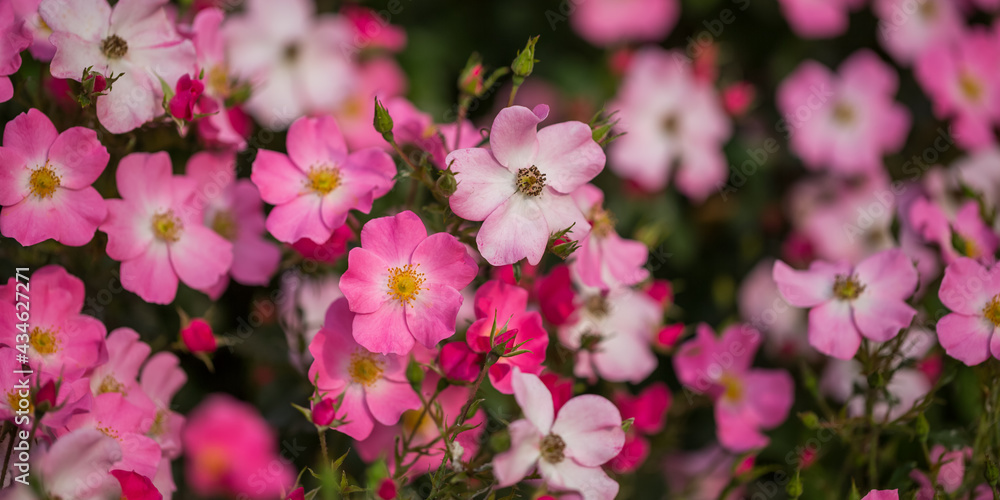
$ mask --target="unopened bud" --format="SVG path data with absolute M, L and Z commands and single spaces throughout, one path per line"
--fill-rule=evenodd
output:
M 516 57 L 511 66 L 514 76 L 522 79 L 532 74 L 534 62 L 539 62 L 534 58 L 535 52 L 535 46 L 540 36 L 536 36 L 529 39 L 524 50 L 518 52 Z
M 394 124 L 390 114 L 376 97 L 374 101 L 375 108 L 375 112 L 373 124 L 376 131 L 380 133 L 387 142 L 391 142 L 393 138 L 392 132 Z
M 424 380 L 425 374 L 424 369 L 415 360 L 411 359 L 406 369 L 406 376 L 407 380 L 416 390 L 420 390 L 420 386 Z

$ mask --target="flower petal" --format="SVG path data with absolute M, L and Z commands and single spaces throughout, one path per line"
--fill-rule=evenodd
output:
M 418 244 L 411 257 L 411 263 L 419 266 L 419 271 L 425 275 L 427 283 L 438 284 L 460 290 L 470 284 L 477 274 L 479 269 L 465 247 L 453 236 L 447 233 L 436 233 L 429 236 Z
M 404 355 L 410 352 L 414 344 L 414 338 L 407 326 L 402 306 L 395 302 L 386 301 L 373 313 L 356 315 L 353 324 L 353 335 L 358 344 L 373 352 L 385 354 L 397 354 Z
M 552 396 L 549 390 L 537 375 L 520 372 L 520 368 L 515 368 L 512 377 L 512 383 L 515 399 L 526 417 L 537 429 L 542 435 L 547 435 L 553 426 L 554 412 L 554 406 Z
M 849 359 L 854 356 L 861 344 L 861 336 L 853 321 L 850 304 L 844 301 L 832 300 L 812 309 L 809 313 L 809 343 L 820 352 L 839 359 Z
M 538 150 L 534 163 L 546 177 L 545 183 L 562 194 L 569 194 L 594 178 L 603 170 L 606 160 L 604 151 L 594 140 L 591 128 L 582 122 L 570 121 L 549 126 L 538 131 Z
M 307 180 L 305 173 L 294 165 L 288 156 L 273 151 L 259 150 L 252 166 L 251 180 L 257 187 L 263 200 L 268 203 L 275 205 L 287 203 L 304 193 L 304 187 Z
M 996 343 L 997 335 L 993 326 L 989 321 L 978 315 L 974 316 L 955 313 L 951 313 L 940 319 L 936 326 L 939 342 L 948 355 L 970 366 L 978 365 L 989 358 L 991 343 Z
M 233 260 L 232 244 L 210 229 L 200 225 L 186 226 L 179 240 L 169 245 L 170 261 L 180 280 L 192 288 L 201 289 L 212 286 L 223 276 L 228 272 Z
M 782 261 L 778 260 L 774 263 L 773 277 L 783 297 L 792 305 L 798 307 L 810 307 L 818 305 L 830 299 L 833 294 L 833 287 L 837 275 L 849 271 L 845 266 L 835 265 L 820 261 L 814 262 L 808 270 L 802 271 L 795 270 Z
M 515 263 L 526 257 L 531 265 L 538 265 L 545 250 L 549 235 L 549 229 L 538 203 L 531 201 L 520 195 L 513 195 L 486 218 L 476 238 L 479 251 L 492 266 L 501 266 Z
M 870 339 L 879 342 L 883 342 L 895 337 L 901 329 L 909 325 L 916 314 L 915 310 L 900 299 L 885 298 L 881 295 L 872 295 L 869 290 L 865 290 L 862 295 L 852 302 L 852 306 L 854 322 L 861 334 Z
M 317 167 L 324 164 L 331 167 L 335 167 L 347 157 L 347 147 L 339 127 L 334 118 L 327 116 L 322 116 L 314 118 L 304 117 L 297 120 L 289 127 L 287 138 L 287 147 L 289 156 L 294 164 L 305 173 L 311 167 Z
M 368 221 L 362 229 L 360 236 L 362 247 L 381 257 L 391 267 L 401 267 L 410 263 L 411 256 L 414 250 L 427 236 L 425 226 L 419 217 L 411 211 L 404 211 L 394 216 L 378 218 Z
M 307 238 L 318 244 L 322 244 L 331 237 L 332 231 L 323 222 L 321 214 L 322 198 L 311 194 L 306 194 L 274 207 L 266 219 L 266 227 L 273 236 L 280 241 L 291 244 L 303 238 Z
M 496 455 L 493 461 L 493 470 L 500 487 L 512 486 L 527 476 L 538 461 L 540 455 L 539 446 L 542 436 L 534 425 L 526 419 L 522 419 L 512 422 L 508 427 L 510 438 L 510 448 L 506 451 Z
M 157 304 L 169 304 L 175 297 L 178 284 L 178 278 L 170 263 L 167 245 L 159 243 L 155 243 L 148 246 L 144 252 L 133 258 L 122 262 L 120 279 L 123 287 L 135 293 L 145 301 Z
M 505 108 L 498 113 L 493 123 L 490 134 L 490 147 L 496 159 L 511 172 L 516 173 L 519 169 L 531 167 L 539 148 L 537 133 L 537 125 L 548 116 L 548 106 L 540 105 L 533 110 L 520 106 L 513 106 Z
M 516 175 L 500 165 L 489 150 L 481 148 L 455 150 L 446 158 L 446 164 L 451 165 L 457 182 L 456 192 L 449 198 L 449 204 L 455 213 L 466 220 L 479 221 L 484 220 L 516 192 Z
M 619 488 L 619 484 L 612 479 L 599 467 L 585 467 L 572 460 L 564 460 L 556 464 L 551 464 L 543 460 L 539 462 L 539 471 L 543 478 L 555 489 L 564 489 L 578 492 L 583 500 L 607 500 L 616 498 Z
M 455 327 L 457 316 L 463 300 L 462 294 L 453 288 L 438 284 L 430 284 L 416 296 L 410 306 L 403 306 L 407 325 L 410 332 L 414 338 L 426 347 L 433 348 L 441 341 L 455 334 Z
M 90 186 L 101 175 L 108 163 L 110 156 L 107 150 L 100 142 L 94 130 L 82 127 L 74 127 L 65 131 L 56 138 L 48 152 L 49 159 L 58 167 L 61 174 L 60 185 L 67 188 L 78 189 Z
M 376 254 L 364 248 L 353 248 L 348 256 L 348 268 L 340 280 L 340 288 L 346 298 L 353 312 L 365 314 L 375 312 L 385 301 L 388 289 L 388 266 L 383 259 Z
M 403 413 L 408 410 L 416 410 L 420 408 L 422 403 L 408 382 L 395 382 L 382 379 L 365 389 L 366 401 L 370 412 L 379 423 L 386 425 L 395 425 Z
M 622 419 L 618 408 L 606 398 L 589 394 L 575 397 L 566 402 L 560 410 L 552 427 L 552 433 L 560 436 L 566 444 L 567 456 L 583 466 L 597 467 L 614 458 L 621 450 L 624 444 L 625 434 L 621 427 Z

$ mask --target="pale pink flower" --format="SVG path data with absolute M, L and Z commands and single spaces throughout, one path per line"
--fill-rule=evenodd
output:
M 889 397 L 882 397 L 881 393 L 874 403 L 871 416 L 880 421 L 887 422 L 900 418 L 908 412 L 932 390 L 932 383 L 925 374 L 918 370 L 910 368 L 898 368 L 884 385 L 884 392 Z M 836 401 L 847 404 L 848 414 L 852 417 L 863 418 L 867 412 L 864 394 L 855 394 L 855 387 L 868 388 L 868 380 L 862 373 L 861 364 L 856 360 L 832 359 L 827 363 L 820 380 L 820 390 Z
M 309 380 L 316 384 L 316 390 L 320 395 L 339 398 L 340 404 L 336 417 L 348 422 L 334 429 L 360 441 L 368 437 L 376 421 L 384 425 L 396 424 L 404 411 L 421 408 L 421 401 L 407 380 L 405 372 L 407 363 L 406 357 L 389 354 L 376 354 L 356 343 L 352 334 L 355 315 L 349 310 L 347 300 L 342 298 L 334 302 L 328 309 L 323 327 L 310 344 L 309 349 L 315 361 L 309 369 Z
M 588 0 L 575 4 L 570 19 L 573 29 L 583 38 L 596 46 L 607 46 L 629 41 L 644 42 L 660 42 L 667 36 L 675 25 L 680 15 L 680 2 L 676 0 L 629 0 L 625 1 L 611 0 Z
M 872 490 L 861 500 L 899 500 L 898 490 Z
M 581 395 L 570 400 L 555 414 L 551 393 L 536 375 L 522 373 L 516 368 L 512 378 L 515 399 L 526 417 L 509 424 L 511 448 L 493 458 L 494 474 L 500 487 L 513 486 L 535 469 L 551 490 L 576 492 L 585 500 L 610 500 L 617 496 L 619 485 L 601 469 L 601 465 L 613 459 L 622 449 L 625 439 L 620 412 L 609 400 L 596 395 Z
M 278 246 L 265 238 L 265 220 L 263 203 L 257 188 L 249 179 L 236 179 L 235 152 L 198 152 L 189 159 L 186 168 L 186 176 L 194 181 L 197 186 L 193 204 L 203 211 L 202 220 L 204 224 L 232 244 L 233 260 L 229 274 L 237 282 L 245 285 L 258 286 L 267 285 L 277 270 L 281 260 L 281 251 Z M 216 299 L 228 285 L 228 276 L 223 276 L 208 295 Z
M 308 351 L 308 347 L 317 333 L 322 328 L 327 310 L 332 303 L 343 295 L 339 287 L 340 276 L 335 274 L 310 277 L 296 271 L 287 271 L 280 277 L 281 291 L 285 299 L 278 302 L 279 320 L 289 345 L 289 354 L 292 365 L 301 372 L 305 373 L 312 362 L 312 358 Z
M 282 491 L 286 491 L 295 482 L 295 474 L 289 463 L 279 458 L 275 433 L 254 407 L 223 394 L 213 394 L 192 411 L 183 436 L 187 459 L 185 475 L 189 485 L 199 496 L 219 496 L 228 495 L 257 500 L 268 500 L 280 497 Z
M 572 238 L 577 239 L 585 235 L 591 228 L 569 194 L 595 177 L 604 168 L 605 158 L 603 150 L 593 139 L 590 127 L 586 124 L 574 121 L 560 123 L 537 130 L 538 124 L 548 116 L 548 105 L 539 105 L 532 110 L 518 105 L 506 108 L 495 117 L 490 137 L 490 148 L 459 149 L 447 155 L 446 164 L 451 166 L 459 186 L 449 200 L 451 208 L 458 216 L 471 221 L 484 221 L 476 239 L 479 251 L 488 262 L 495 266 L 511 264 L 526 258 L 533 266 L 539 263 L 552 233 L 572 227 Z
M 13 95 L 13 88 L 12 83 L 8 75 L 15 73 L 20 67 L 21 63 L 20 53 L 32 43 L 32 35 L 24 21 L 20 19 L 14 5 L 22 2 L 0 2 L 0 36 L 5 42 L 0 46 L 0 103 L 10 100 Z
M 936 328 L 939 342 L 948 355 L 970 366 L 979 364 L 987 360 L 991 355 L 1000 360 L 1000 335 L 996 332 L 1000 324 L 1000 265 L 985 266 L 970 258 L 958 257 L 945 270 L 939 293 L 940 301 L 952 311 L 937 322 Z
M 614 101 L 608 108 L 619 111 L 620 123 L 616 131 L 627 133 L 612 143 L 609 151 L 611 168 L 620 176 L 635 182 L 644 190 L 657 191 L 672 183 L 682 193 L 697 202 L 702 201 L 727 179 L 728 171 L 722 147 L 731 135 L 731 123 L 711 82 L 697 79 L 683 54 L 655 48 L 644 48 L 636 53 Z
M 225 40 L 221 28 L 225 15 L 221 9 L 209 8 L 198 12 L 191 25 L 192 39 L 197 55 L 198 72 L 204 72 L 205 96 L 214 101 L 214 107 L 217 111 L 199 120 L 197 127 L 198 133 L 206 142 L 240 150 L 246 148 L 246 142 L 242 134 L 238 132 L 225 109 L 225 99 L 232 94 L 231 77 L 225 50 Z
M 37 471 L 39 478 L 39 488 L 43 498 L 61 498 L 77 500 L 105 500 L 112 498 L 121 497 L 122 491 L 118 481 L 110 472 L 122 458 L 122 447 L 115 439 L 97 430 L 89 429 L 82 429 L 64 435 L 55 441 L 48 449 L 33 455 L 32 472 Z M 12 490 L 6 490 L 4 498 L 14 500 L 34 500 L 39 498 L 31 487 L 15 485 Z
M 935 478 L 936 484 L 942 488 L 946 494 L 953 494 L 962 484 L 965 474 L 965 461 L 971 459 L 973 451 L 971 446 L 956 450 L 949 450 L 939 444 L 933 446 L 930 453 L 931 466 L 939 466 Z M 915 500 L 934 500 L 935 494 L 935 487 L 928 475 L 917 469 L 911 471 L 909 475 L 920 487 Z
M 21 309 L 15 309 L 17 285 L 13 276 L 5 286 L 0 286 L 0 316 L 6 320 L 0 327 L 0 343 L 12 347 L 23 343 L 25 333 L 28 337 L 28 353 L 29 363 L 44 374 L 53 378 L 60 377 L 69 382 L 76 380 L 95 366 L 107 361 L 105 341 L 106 330 L 104 324 L 90 316 L 80 314 L 84 304 L 85 290 L 82 280 L 67 273 L 61 266 L 49 265 L 38 269 L 31 274 L 30 284 L 31 310 L 29 327 L 24 332 L 17 328 L 16 315 Z
M 872 52 L 866 49 L 857 52 L 843 62 L 836 76 L 824 66 L 814 61 L 805 62 L 783 81 L 778 90 L 778 106 L 790 127 L 790 147 L 809 169 L 828 169 L 839 174 L 851 174 L 880 172 L 883 168 L 882 155 L 896 152 L 902 147 L 910 127 L 910 116 L 905 107 L 892 99 L 898 88 L 898 77 L 895 70 Z
M 26 113 L 22 113 L 6 124 L 0 155 L 0 204 L 4 207 L 0 215 L 0 231 L 5 236 L 14 238 L 23 246 L 34 245 L 50 238 L 70 246 L 80 246 L 89 242 L 107 214 L 105 201 L 92 185 L 108 165 L 109 155 L 94 130 L 82 127 L 74 127 L 59 133 L 48 117 L 37 109 L 31 109 Z
M 348 20 L 340 16 L 329 14 L 316 15 L 313 0 L 290 0 L 279 2 L 268 0 L 248 0 L 243 13 L 229 17 L 223 27 L 232 73 L 253 85 L 253 92 L 245 107 L 261 125 L 271 129 L 283 129 L 295 119 L 308 114 L 329 111 L 339 106 L 356 84 L 356 76 L 348 52 L 354 47 L 353 30 Z
M 150 407 L 141 407 L 128 402 L 123 394 L 116 392 L 107 392 L 96 396 L 93 401 L 93 406 L 89 412 L 77 414 L 70 418 L 63 432 L 57 432 L 58 435 L 82 429 L 89 429 L 101 431 L 115 439 L 122 448 L 123 454 L 120 460 L 114 464 L 114 469 L 131 470 L 150 478 L 155 476 L 162 457 L 162 452 L 158 443 L 147 435 L 154 421 L 155 411 Z
M 949 264 L 959 257 L 964 256 L 984 262 L 991 261 L 1000 243 L 1000 237 L 983 221 L 980 211 L 979 203 L 973 200 L 969 200 L 963 203 L 954 215 L 949 216 L 939 204 L 926 198 L 919 198 L 910 206 L 910 224 L 926 242 L 936 244 L 945 263 Z
M 573 254 L 570 267 L 576 277 L 582 284 L 607 290 L 619 286 L 631 286 L 643 281 L 649 277 L 649 272 L 645 267 L 649 251 L 642 242 L 621 238 L 615 230 L 615 220 L 613 215 L 603 207 L 604 193 L 593 184 L 586 184 L 573 192 L 572 196 L 578 207 L 585 215 L 592 228 L 589 234 L 582 241 L 578 250 Z
M 991 147 L 976 152 L 953 163 L 951 168 L 955 171 L 963 184 L 981 196 L 987 210 L 1000 206 L 1000 169 L 995 168 L 1000 162 L 1000 147 Z
M 374 114 L 374 100 L 377 96 L 384 104 L 393 97 L 404 94 L 407 86 L 406 75 L 395 60 L 389 57 L 378 57 L 358 63 L 354 71 L 358 81 L 351 92 L 333 113 L 340 124 L 348 146 L 353 149 L 377 147 L 389 150 L 390 146 L 373 126 Z M 393 114 L 394 121 L 398 118 Z
M 152 402 L 140 388 L 137 378 L 142 364 L 149 356 L 151 349 L 149 345 L 141 341 L 137 332 L 130 328 L 124 327 L 111 331 L 106 340 L 108 358 L 106 362 L 93 369 L 89 375 L 92 394 L 96 397 L 108 393 L 117 393 L 122 394 L 126 401 L 142 409 L 150 409 L 154 406 Z
M 773 276 L 783 297 L 791 306 L 809 308 L 809 343 L 820 352 L 839 359 L 851 359 L 860 346 L 863 337 L 881 343 L 893 338 L 912 321 L 916 311 L 905 302 L 915 291 L 918 280 L 916 269 L 906 254 L 897 249 L 889 249 L 870 256 L 853 267 L 845 262 L 832 263 L 815 260 L 808 270 L 796 271 L 780 260 L 774 264 Z
M 59 380 L 57 375 L 36 371 L 32 374 L 16 373 L 24 369 L 17 357 L 20 352 L 11 346 L 3 345 L 0 349 L 0 383 L 8 389 L 0 390 L 0 420 L 15 423 L 18 410 L 25 411 L 20 407 L 22 398 L 17 387 L 26 377 L 32 390 L 26 400 L 37 408 L 44 401 L 49 401 L 52 407 L 39 420 L 38 432 L 45 432 L 64 427 L 68 419 L 74 414 L 89 411 L 92 404 L 92 398 L 87 377 L 72 379 L 63 378 L 57 392 L 55 385 Z M 18 427 L 29 431 L 33 423 L 22 420 Z M 33 371 L 39 367 L 31 365 Z
M 121 280 L 123 288 L 132 291 L 147 302 L 165 304 L 173 301 L 180 281 L 195 289 L 203 290 L 215 285 L 229 270 L 233 259 L 232 244 L 202 224 L 201 211 L 191 205 L 195 192 L 195 182 L 189 178 L 172 175 L 170 158 L 166 152 L 154 153 L 133 153 L 121 159 L 116 172 L 117 187 L 122 198 L 108 200 L 108 218 L 99 229 L 108 234 L 107 256 L 121 262 Z
M 918 1 L 900 0 L 876 0 L 873 5 L 873 9 L 879 20 L 878 31 L 880 43 L 897 62 L 903 65 L 910 65 L 928 49 L 937 46 L 947 46 L 961 36 L 964 26 L 962 14 L 957 4 L 950 0 L 922 0 Z
M 855 10 L 863 4 L 865 0 L 778 0 L 784 15 L 793 31 L 801 37 L 813 39 L 820 38 L 830 38 L 843 34 L 848 28 L 850 11 Z
M 12 4 L 16 19 L 24 22 L 24 27 L 27 31 L 31 43 L 28 49 L 35 59 L 46 62 L 51 60 L 55 52 L 55 48 L 49 40 L 52 30 L 44 22 L 39 14 L 38 10 L 41 0 L 19 0 L 5 3 Z
M 276 206 L 268 215 L 266 224 L 267 230 L 280 241 L 292 243 L 302 238 L 308 238 L 317 243 L 322 243 L 330 238 L 334 230 L 344 225 L 351 208 L 368 214 L 374 199 L 384 195 L 393 187 L 396 168 L 391 157 L 384 150 L 369 148 L 349 153 L 337 123 L 332 117 L 325 116 L 316 118 L 302 118 L 294 122 L 288 131 L 287 142 L 288 155 L 260 149 L 253 164 L 251 179 L 260 191 L 263 200 Z
M 40 15 L 53 32 L 49 41 L 57 48 L 50 67 L 52 76 L 79 81 L 86 67 L 107 77 L 124 73 L 108 94 L 97 99 L 97 115 L 102 125 L 112 133 L 122 133 L 135 129 L 162 113 L 162 90 L 160 78 L 172 87 L 183 74 L 195 73 L 195 51 L 193 45 L 179 35 L 164 8 L 166 0 L 124 0 L 111 7 L 106 0 L 43 0 L 39 7 Z
M 354 314 L 353 335 L 358 344 L 373 352 L 387 354 L 406 354 L 414 347 L 414 339 L 429 349 L 454 334 L 457 315 L 463 300 L 460 290 L 467 286 L 477 274 L 478 267 L 463 245 L 454 236 L 447 233 L 437 233 L 428 236 L 423 223 L 414 212 L 406 211 L 394 216 L 374 219 L 365 224 L 361 233 L 361 247 L 352 249 L 348 258 L 348 268 L 340 282 L 340 287 Z
M 529 294 L 526 289 L 492 280 L 482 285 L 476 292 L 474 304 L 476 321 L 469 327 L 466 333 L 467 342 L 473 351 L 483 353 L 491 351 L 496 345 L 506 342 L 505 352 L 510 353 L 515 349 L 530 351 L 510 357 L 501 357 L 489 370 L 490 383 L 501 393 L 509 394 L 513 391 L 510 378 L 514 367 L 519 368 L 523 372 L 537 375 L 541 373 L 549 341 L 548 334 L 543 326 L 541 315 L 536 311 L 527 311 Z M 490 345 L 490 332 L 495 326 L 496 330 L 494 345 Z M 506 327 L 506 333 L 500 333 Z
M 357 43 L 355 49 L 359 50 L 374 49 L 383 49 L 390 52 L 399 52 L 406 46 L 407 38 L 405 30 L 399 26 L 388 25 L 385 14 L 379 13 L 371 9 L 354 4 L 345 4 L 341 9 L 341 13 L 350 21 L 354 32 L 354 39 Z
M 155 417 L 147 435 L 160 444 L 164 459 L 168 461 L 166 474 L 170 475 L 169 460 L 179 457 L 182 450 L 181 434 L 185 421 L 185 416 L 171 410 L 171 400 L 188 379 L 185 373 L 180 367 L 178 357 L 171 352 L 162 351 L 150 357 L 143 366 L 139 379 L 140 388 L 153 404 L 155 409 Z M 165 471 L 158 471 L 159 476 Z
M 662 470 L 671 493 L 687 500 L 717 500 L 726 488 L 732 478 L 734 466 L 737 457 L 717 444 L 712 444 L 699 450 L 671 453 L 665 458 Z M 727 500 L 737 500 L 743 498 L 744 487 L 738 487 L 724 498 Z
M 715 402 L 715 416 L 718 439 L 722 446 L 733 452 L 743 452 L 766 446 L 770 440 L 760 431 L 776 427 L 785 421 L 794 399 L 794 383 L 790 375 L 782 370 L 752 369 L 751 364 L 761 340 L 761 333 L 748 325 L 734 325 L 725 330 L 721 338 L 717 338 L 711 328 L 704 324 L 699 324 L 695 338 L 682 345 L 674 358 L 674 368 L 681 383 L 692 390 L 709 395 Z
M 969 149 L 981 149 L 995 144 L 994 127 L 1000 118 L 1000 68 L 994 62 L 1000 58 L 1000 44 L 997 39 L 997 34 L 982 27 L 970 27 L 958 40 L 950 44 L 935 45 L 927 49 L 918 59 L 915 66 L 915 77 L 931 99 L 935 115 L 939 118 L 951 118 L 954 138 L 958 144 Z
M 767 258 L 758 262 L 743 280 L 737 293 L 738 304 L 742 319 L 766 335 L 765 350 L 771 356 L 777 358 L 793 355 L 814 358 L 816 353 L 809 346 L 806 337 L 801 334 L 806 328 L 806 315 L 800 310 L 789 305 L 782 297 L 772 276 L 774 260 Z
M 569 322 L 558 327 L 559 342 L 576 352 L 574 374 L 594 381 L 599 377 L 610 381 L 639 383 L 651 374 L 658 364 L 657 359 L 652 350 L 652 345 L 662 322 L 662 310 L 657 302 L 647 295 L 629 288 L 616 288 L 606 292 L 595 289 L 585 289 L 575 297 L 573 302 L 575 309 Z

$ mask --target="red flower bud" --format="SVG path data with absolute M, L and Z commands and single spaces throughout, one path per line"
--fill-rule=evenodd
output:
M 335 411 L 334 406 L 335 400 L 332 398 L 323 398 L 320 402 L 315 404 L 312 409 L 312 417 L 313 423 L 319 426 L 327 426 L 331 424 L 335 417 Z
M 214 352 L 217 347 L 217 342 L 214 336 L 210 325 L 204 319 L 196 318 L 180 331 L 181 339 L 187 349 L 192 353 L 209 352 Z

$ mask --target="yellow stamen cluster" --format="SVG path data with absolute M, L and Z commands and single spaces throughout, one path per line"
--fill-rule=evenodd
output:
M 123 395 L 127 395 L 124 384 L 118 381 L 114 376 L 109 374 L 102 379 L 99 387 L 98 388 L 98 394 L 113 393 L 118 393 Z
M 853 122 L 855 118 L 855 110 L 849 105 L 841 102 L 835 105 L 833 111 L 833 117 L 835 121 L 843 125 L 847 125 Z
M 516 180 L 516 186 L 519 192 L 528 196 L 538 196 L 542 194 L 546 179 L 546 175 L 539 170 L 536 166 L 532 165 L 531 167 L 518 169 Z
M 996 295 L 984 306 L 983 313 L 984 317 L 992 323 L 996 327 L 1000 327 L 1000 295 Z
M 231 212 L 223 210 L 216 213 L 212 221 L 212 230 L 224 238 L 231 241 L 235 239 L 238 227 L 235 218 Z
M 602 238 L 607 236 L 613 232 L 616 222 L 613 214 L 599 205 L 595 205 L 587 216 L 592 226 L 592 233 L 596 236 Z
M 380 379 L 384 370 L 385 362 L 375 354 L 360 349 L 351 355 L 348 368 L 348 372 L 353 382 L 367 387 L 370 386 Z
M 859 282 L 856 275 L 847 276 L 843 275 L 837 275 L 833 287 L 833 292 L 836 298 L 843 300 L 854 300 L 865 290 L 866 286 Z
M 56 332 L 38 327 L 34 327 L 29 334 L 29 343 L 37 353 L 44 355 L 50 355 L 58 352 L 61 341 L 56 334 Z
M 969 100 L 975 102 L 980 101 L 984 93 L 984 89 L 982 83 L 972 75 L 967 72 L 962 72 L 959 78 L 959 87 L 964 96 Z
M 388 290 L 387 293 L 392 300 L 396 300 L 402 305 L 412 305 L 411 303 L 419 294 L 425 281 L 424 274 L 416 271 L 419 264 L 415 265 L 407 264 L 401 268 L 399 267 L 393 267 L 388 270 L 389 274 L 387 285 Z
M 543 437 L 540 447 L 540 453 L 542 458 L 546 461 L 552 464 L 557 464 L 564 460 L 565 456 L 565 451 L 566 445 L 564 441 L 560 436 L 551 433 L 544 438 Z
M 722 385 L 724 390 L 723 396 L 727 401 L 734 402 L 740 401 L 743 399 L 744 391 L 744 387 L 741 380 L 729 373 L 724 373 L 720 379 L 720 385 Z
M 159 240 L 170 243 L 178 241 L 183 230 L 183 224 L 178 217 L 174 214 L 173 210 L 168 210 L 161 212 L 155 214 L 152 219 L 152 227 L 154 234 Z
M 327 194 L 335 189 L 340 185 L 341 177 L 339 169 L 326 165 L 312 166 L 307 175 L 307 186 L 309 190 L 322 196 Z
M 47 160 L 44 165 L 32 170 L 29 180 L 30 190 L 31 194 L 38 198 L 43 199 L 48 198 L 53 196 L 56 190 L 61 184 L 61 177 L 57 175 Z

